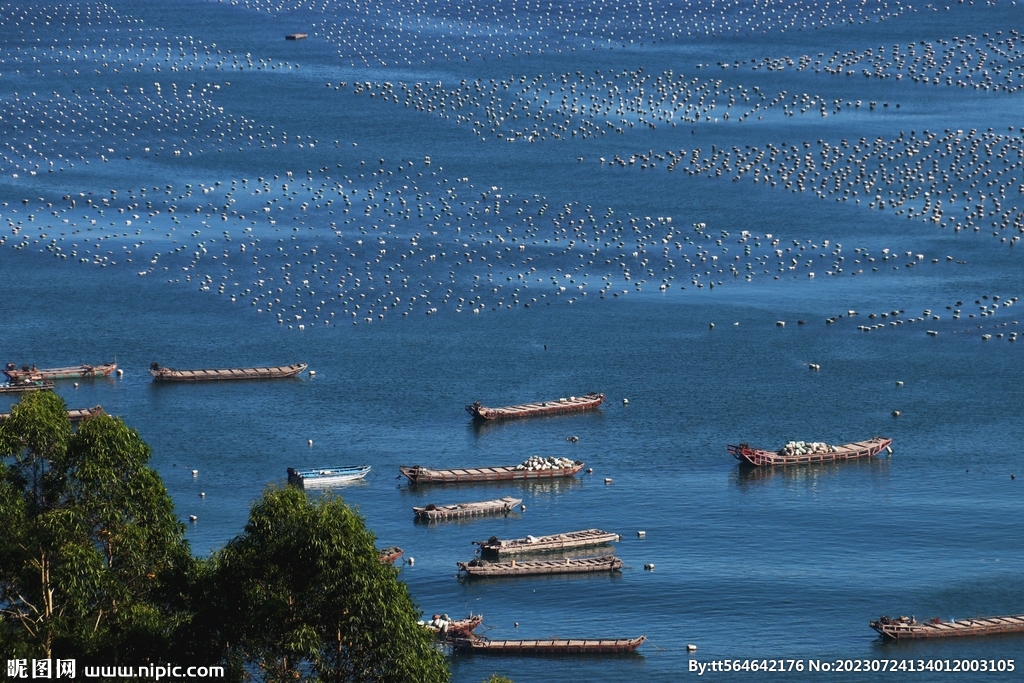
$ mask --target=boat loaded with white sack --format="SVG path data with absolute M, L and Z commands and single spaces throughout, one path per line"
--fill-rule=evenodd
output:
M 769 451 L 751 448 L 748 444 L 742 442 L 739 446 L 729 445 L 727 450 L 742 463 L 760 467 L 767 466 L 804 465 L 874 457 L 883 450 L 892 451 L 891 445 L 892 439 L 884 437 L 876 437 L 865 441 L 849 443 L 837 446 L 816 442 L 788 442 L 784 448 L 777 451 Z

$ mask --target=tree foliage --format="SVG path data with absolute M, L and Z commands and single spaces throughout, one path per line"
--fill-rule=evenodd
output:
M 215 622 L 222 626 L 216 641 L 230 644 L 225 656 L 268 681 L 305 680 L 331 682 L 355 681 L 440 683 L 449 680 L 444 656 L 433 647 L 432 636 L 415 622 L 419 616 L 404 584 L 397 580 L 395 569 L 380 563 L 372 534 L 365 528 L 362 518 L 338 498 L 327 496 L 312 501 L 299 488 L 270 488 L 252 508 L 246 530 L 214 558 L 218 600 L 208 603 Z
M 419 614 L 395 569 L 382 563 L 362 518 L 339 499 L 328 496 L 313 500 L 296 488 L 269 488 L 253 506 L 244 532 L 208 560 L 193 559 L 170 497 L 157 473 L 147 466 L 151 451 L 135 431 L 107 414 L 89 418 L 73 431 L 62 399 L 49 391 L 25 396 L 0 425 L 0 635 L 0 650 L 16 658 L 67 658 L 110 665 L 176 661 L 227 665 L 230 680 L 405 683 L 445 683 L 449 677 L 447 664 L 428 631 L 416 624 Z
M 104 414 L 88 419 L 73 433 L 63 400 L 49 391 L 30 394 L 13 407 L 11 416 L 0 425 L 0 523 L 5 532 L 0 547 L 0 614 L 3 618 L 0 638 L 8 651 L 36 657 L 74 657 L 86 660 L 100 655 L 107 664 L 163 657 L 168 651 L 176 624 L 173 603 L 180 602 L 184 578 L 194 563 L 170 498 L 157 474 L 147 466 L 150 450 L 138 435 L 117 419 Z

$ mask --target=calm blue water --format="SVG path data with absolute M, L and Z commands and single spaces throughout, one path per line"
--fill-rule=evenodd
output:
M 385 4 L 254 2 L 12 4 L 0 9 L 0 91 L 4 140 L 0 156 L 0 343 L 4 362 L 59 365 L 117 359 L 125 377 L 58 386 L 70 407 L 100 405 L 140 431 L 176 503 L 195 553 L 205 556 L 241 531 L 252 499 L 292 467 L 369 463 L 372 476 L 338 492 L 365 515 L 381 546 L 400 545 L 416 562 L 400 574 L 425 613 L 483 613 L 490 638 L 649 636 L 638 657 L 577 660 L 452 658 L 454 681 L 470 683 L 499 670 L 520 683 L 559 680 L 680 680 L 692 659 L 1016 659 L 1024 667 L 1024 639 L 1009 637 L 892 646 L 880 642 L 866 623 L 884 613 L 948 618 L 1024 612 L 1020 408 L 1024 383 L 1017 308 L 1022 191 L 1020 7 L 1016 4 L 816 3 L 511 3 L 479 8 L 438 2 Z M 622 575 L 460 583 L 455 562 L 472 558 L 471 540 L 592 528 L 619 531 Z M 594 475 L 542 484 L 412 489 L 396 479 L 400 463 L 444 467 L 516 463 L 535 453 L 584 459 Z M 843 443 L 879 435 L 894 438 L 894 456 L 842 466 L 771 472 L 740 470 L 724 446 L 741 440 L 773 449 L 794 438 Z M 177 368 L 308 362 L 317 376 L 264 384 L 154 385 L 145 369 L 152 360 Z M 498 405 L 602 390 L 610 400 L 596 413 L 474 427 L 461 407 L 475 400 Z M 502 518 L 433 525 L 414 524 L 411 506 L 506 496 L 523 497 L 527 511 Z M 965 680 L 956 674 L 920 673 L 921 681 Z M 973 674 L 971 680 L 1013 680 L 1013 674 Z M 305 42 L 280 39 L 293 30 L 310 33 Z M 875 680 L 871 675 L 840 674 L 835 680 Z

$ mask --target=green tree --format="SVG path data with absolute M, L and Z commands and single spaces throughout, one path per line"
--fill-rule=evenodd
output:
M 11 416 L 0 424 L 0 528 L 5 530 L 0 545 L 0 642 L 7 651 L 31 657 L 77 657 L 86 661 L 98 655 L 108 664 L 156 659 L 167 656 L 175 630 L 187 617 L 183 592 L 188 574 L 195 566 L 170 498 L 158 475 L 146 465 L 151 451 L 138 435 L 117 419 L 103 414 L 89 419 L 73 432 L 63 400 L 51 391 L 29 394 L 13 407 Z
M 397 580 L 396 570 L 379 562 L 373 537 L 358 514 L 336 497 L 326 496 L 311 501 L 299 488 L 269 488 L 253 506 L 246 529 L 213 558 L 215 585 L 206 604 L 208 610 L 201 621 L 213 629 L 208 637 L 225 647 L 223 655 L 230 663 L 267 681 L 302 680 L 330 682 L 393 682 L 444 683 L 449 677 L 446 661 L 427 630 L 417 624 L 418 613 L 405 585 Z

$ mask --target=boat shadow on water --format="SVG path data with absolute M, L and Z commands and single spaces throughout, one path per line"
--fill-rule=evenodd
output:
M 849 476 L 855 473 L 874 476 L 889 476 L 891 472 L 891 459 L 883 456 L 869 459 L 815 464 L 766 467 L 758 467 L 740 462 L 733 470 L 730 476 L 730 482 L 742 488 L 746 488 L 766 484 L 771 481 L 781 481 L 787 483 L 805 483 L 829 480 L 839 476 Z

